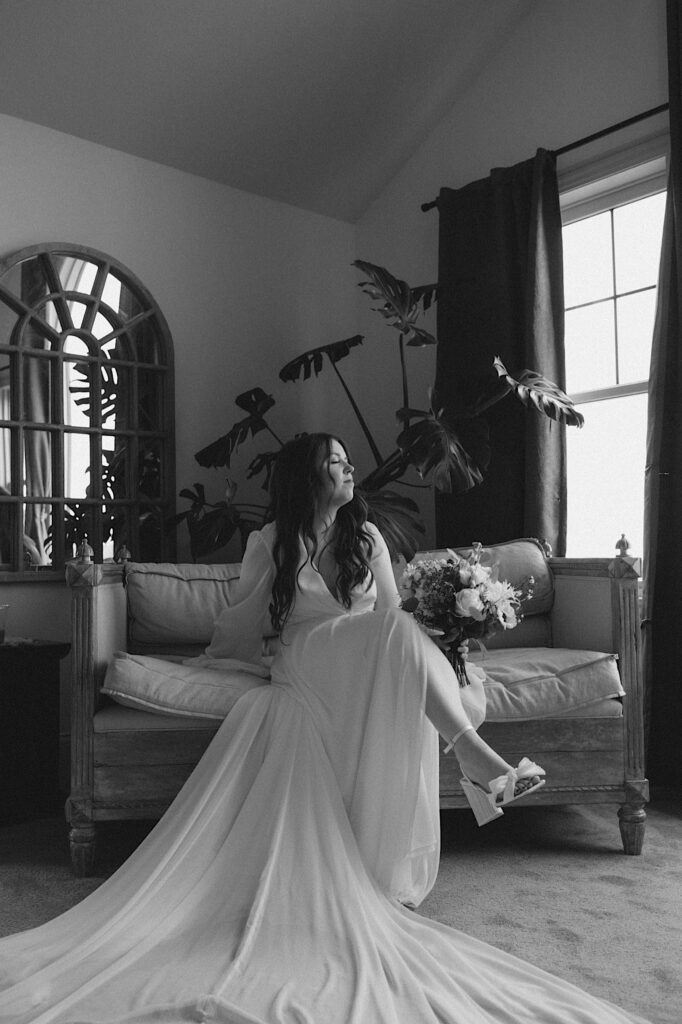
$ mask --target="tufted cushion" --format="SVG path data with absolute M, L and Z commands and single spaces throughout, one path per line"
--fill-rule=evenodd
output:
M 203 648 L 209 643 L 215 621 L 228 604 L 240 572 L 240 564 L 214 564 L 130 563 L 126 568 L 125 578 L 129 624 L 129 639 L 131 646 L 152 645 L 163 648 L 195 645 Z
M 493 721 L 526 720 L 570 716 L 579 710 L 595 706 L 609 698 L 620 697 L 623 693 L 615 655 L 590 651 L 546 648 L 539 647 L 487 651 L 470 655 L 472 663 L 486 672 L 485 688 L 487 703 L 486 720 Z
M 268 683 L 268 670 L 235 662 L 233 668 L 220 670 L 183 664 L 182 662 L 117 652 L 109 664 L 102 689 L 104 693 L 123 705 L 157 713 L 215 719 L 224 719 L 241 695 L 254 688 Z

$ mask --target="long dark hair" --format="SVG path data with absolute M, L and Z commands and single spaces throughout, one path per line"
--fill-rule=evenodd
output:
M 312 562 L 318 549 L 313 527 L 316 503 L 323 489 L 322 466 L 331 453 L 331 443 L 336 440 L 348 454 L 346 446 L 338 437 L 324 433 L 314 433 L 301 436 L 285 444 L 277 454 L 270 485 L 270 503 L 266 520 L 275 522 L 276 536 L 273 553 L 277 568 L 272 590 L 270 612 L 273 628 L 279 632 L 283 629 L 294 603 L 300 557 L 300 538 L 307 542 Z M 352 589 L 367 580 L 368 585 L 373 577 L 368 563 L 372 553 L 372 540 L 366 529 L 367 505 L 363 497 L 356 493 L 350 502 L 338 509 L 334 525 L 333 553 L 339 568 L 336 584 L 337 597 L 345 608 L 350 608 Z

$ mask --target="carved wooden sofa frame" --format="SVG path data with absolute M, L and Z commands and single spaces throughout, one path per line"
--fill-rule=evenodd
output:
M 622 844 L 626 854 L 640 854 L 644 836 L 648 787 L 644 769 L 643 706 L 638 598 L 638 561 L 625 557 L 610 559 L 548 559 L 555 590 L 549 617 L 554 647 L 616 652 L 624 692 L 622 716 L 606 718 L 544 718 L 539 720 L 484 723 L 479 733 L 512 764 L 528 753 L 546 768 L 547 785 L 523 801 L 535 805 L 617 803 Z M 72 597 L 71 788 L 66 807 L 74 872 L 86 876 L 93 867 L 96 822 L 121 819 L 156 819 L 163 814 L 211 740 L 219 722 L 195 722 L 189 730 L 180 717 L 163 729 L 137 726 L 134 731 L 95 731 L 94 717 L 103 700 L 99 690 L 114 650 L 137 651 L 129 636 L 123 565 L 75 560 L 66 567 Z M 440 757 L 440 807 L 461 809 L 467 805 L 459 784 L 456 758 Z M 156 717 L 142 711 L 143 719 Z

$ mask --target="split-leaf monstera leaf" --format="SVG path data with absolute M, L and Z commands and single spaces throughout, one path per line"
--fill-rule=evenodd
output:
M 404 420 L 420 417 L 414 422 L 410 422 L 399 434 L 396 442 L 415 468 L 422 479 L 431 481 L 438 491 L 462 493 L 471 489 L 481 483 L 490 462 L 489 432 L 487 422 L 479 417 L 464 416 L 456 417 L 442 409 L 437 412 L 424 413 L 414 410 L 401 410 L 399 416 Z
M 347 339 L 320 346 L 306 352 L 287 363 L 279 372 L 279 376 L 282 381 L 297 381 L 303 374 L 303 379 L 309 379 L 313 370 L 316 376 L 323 370 L 325 356 L 333 366 L 349 354 L 351 349 L 361 344 L 364 340 L 361 335 L 356 335 Z
M 263 431 L 270 429 L 263 416 L 276 404 L 274 398 L 263 391 L 259 386 L 238 396 L 235 402 L 242 409 L 247 412 L 247 416 L 235 423 L 227 433 L 195 454 L 198 463 L 204 467 L 229 467 L 232 456 L 241 443 Z
M 367 276 L 368 280 L 360 282 L 360 288 L 372 299 L 380 303 L 375 309 L 387 322 L 391 327 L 395 328 L 410 346 L 420 346 L 436 344 L 436 338 L 428 331 L 418 326 L 416 322 L 421 315 L 429 309 L 437 295 L 437 285 L 433 284 L 422 286 L 412 289 L 403 281 L 396 278 L 383 268 L 361 260 L 357 260 L 352 264 Z
M 512 391 L 528 407 L 534 406 L 536 410 L 553 419 L 566 424 L 581 427 L 585 419 L 580 412 L 576 410 L 568 396 L 554 383 L 536 372 L 526 369 L 515 379 L 508 372 L 499 356 L 494 359 L 493 365 L 508 391 Z

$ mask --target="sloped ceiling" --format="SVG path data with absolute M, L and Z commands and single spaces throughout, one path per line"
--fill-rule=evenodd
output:
M 252 192 L 353 223 L 411 156 L 527 12 L 533 0 L 0 0 L 0 112 L 27 120 Z

